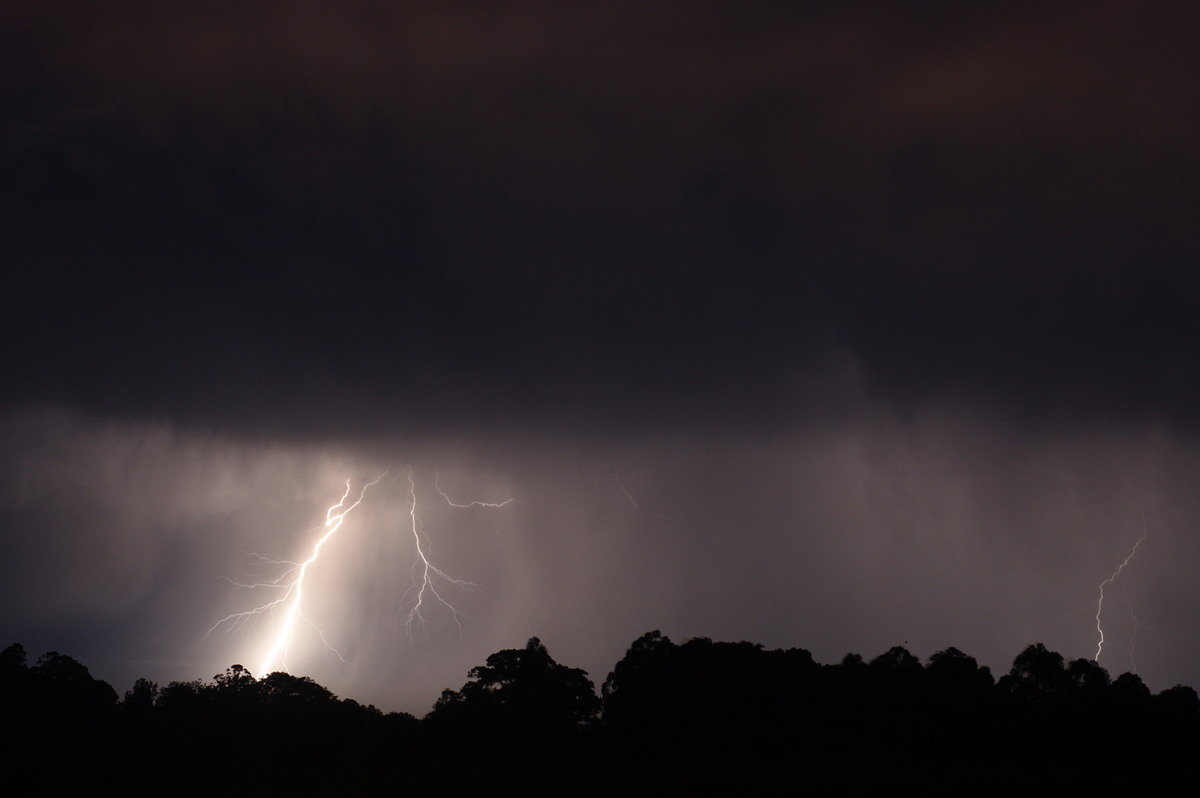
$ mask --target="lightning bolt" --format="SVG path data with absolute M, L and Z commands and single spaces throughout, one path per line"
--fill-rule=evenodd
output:
M 439 485 L 439 474 L 435 471 L 434 487 L 449 506 L 461 509 L 468 509 L 476 507 L 487 508 L 501 508 L 517 501 L 517 499 L 509 498 L 497 503 L 474 501 L 464 504 L 454 502 Z M 410 484 L 412 482 L 410 473 Z
M 260 662 L 259 673 L 264 675 L 274 670 L 277 662 L 281 670 L 288 671 L 287 654 L 293 640 L 297 621 L 303 621 L 314 629 L 327 650 L 344 660 L 341 655 L 326 639 L 323 632 L 304 616 L 302 609 L 304 596 L 304 581 L 309 568 L 318 560 L 322 548 L 341 528 L 347 515 L 360 505 L 368 489 L 378 484 L 386 473 L 363 485 L 356 499 L 347 505 L 351 492 L 351 481 L 347 479 L 345 490 L 339 501 L 327 509 L 323 533 L 314 544 L 309 558 L 300 564 L 285 560 L 278 560 L 260 555 L 251 555 L 269 564 L 289 566 L 274 580 L 238 585 L 251 589 L 266 588 L 283 590 L 283 596 L 247 611 L 230 614 L 209 628 L 208 634 L 223 626 L 228 632 L 240 628 L 253 618 L 265 614 L 273 615 L 278 608 L 284 608 L 282 621 L 266 653 Z
M 427 622 L 422 610 L 426 603 L 439 603 L 449 611 L 461 635 L 463 614 L 445 598 L 438 588 L 438 581 L 469 591 L 479 591 L 480 585 L 453 577 L 434 565 L 430 558 L 428 541 L 425 537 L 422 523 L 418 514 L 418 502 L 412 470 L 408 469 L 410 530 L 412 535 L 417 556 L 411 571 L 412 584 L 406 596 L 414 596 L 403 625 L 410 636 L 414 626 L 419 626 L 424 632 Z M 460 509 L 479 508 L 501 508 L 517 500 L 510 498 L 498 503 L 474 501 L 465 504 L 454 502 L 439 485 L 438 476 L 435 471 L 434 487 L 449 506 Z
M 681 527 L 678 520 L 672 517 L 648 513 L 641 505 L 619 476 L 616 467 L 612 465 L 610 473 L 602 473 L 594 479 L 598 481 L 609 482 L 616 486 L 628 503 L 630 507 L 637 511 L 643 517 L 667 529 L 675 531 Z M 585 470 L 592 472 L 599 471 L 599 469 L 589 468 Z
M 297 625 L 302 622 L 310 626 L 320 639 L 326 650 L 345 662 L 344 658 L 329 642 L 322 631 L 304 615 L 305 580 L 310 568 L 316 564 L 324 547 L 337 533 L 350 513 L 362 503 L 368 490 L 382 481 L 387 471 L 363 486 L 352 500 L 351 480 L 347 480 L 345 490 L 338 502 L 327 509 L 322 533 L 313 545 L 308 559 L 300 563 L 253 553 L 248 555 L 260 564 L 279 569 L 279 575 L 250 582 L 227 581 L 239 587 L 251 590 L 281 591 L 282 595 L 255 608 L 226 616 L 208 629 L 208 634 L 223 627 L 226 632 L 239 630 L 259 616 L 282 614 L 257 671 L 264 675 L 276 669 L 288 670 L 288 653 L 295 637 Z M 414 540 L 415 556 L 410 572 L 411 584 L 401 601 L 401 613 L 407 611 L 403 625 L 410 638 L 414 627 L 426 631 L 428 610 L 439 604 L 448 610 L 461 635 L 464 616 L 449 600 L 446 593 L 448 587 L 471 591 L 481 590 L 479 585 L 450 575 L 433 562 L 431 544 L 422 524 L 413 469 L 409 468 L 406 473 L 408 484 L 408 520 L 405 525 Z M 495 509 L 520 501 L 512 498 L 497 502 L 474 501 L 463 503 L 454 501 L 441 487 L 435 471 L 434 488 L 449 507 L 465 510 L 474 508 Z
M 1099 662 L 1105 640 L 1101 620 L 1104 598 L 1104 590 L 1106 586 L 1114 583 L 1128 564 L 1132 561 L 1140 545 L 1146 538 L 1148 534 L 1148 527 L 1143 506 L 1139 503 L 1139 509 L 1143 523 L 1142 534 L 1134 544 L 1129 554 L 1106 580 L 1102 581 L 1099 587 L 1099 595 L 1095 617 L 1097 630 L 1099 634 L 1099 640 L 1096 653 L 1093 660 Z M 1137 625 L 1137 617 L 1134 615 L 1130 604 L 1130 613 L 1134 621 L 1134 637 L 1136 637 Z M 1133 657 L 1131 647 L 1131 663 Z

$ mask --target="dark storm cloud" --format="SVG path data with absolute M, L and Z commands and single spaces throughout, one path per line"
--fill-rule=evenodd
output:
M 1189 416 L 1199 387 L 1190 360 L 1196 337 L 1195 226 L 1195 56 L 1180 38 L 1195 12 L 1173 6 L 943 8 L 916 14 L 882 3 L 842 11 L 817 4 L 772 4 L 741 11 L 723 2 L 566 8 L 558 4 L 367 4 L 348 9 L 257 2 L 188 13 L 139 4 L 68 14 L 33 5 L 8 12 L 4 166 L 8 251 L 17 264 L 5 315 L 10 400 L 43 399 L 285 431 L 324 424 L 336 406 L 366 426 L 399 416 L 420 428 L 554 420 L 567 428 L 789 422 L 860 394 L 917 408 L 932 396 L 983 403 L 1029 416 Z

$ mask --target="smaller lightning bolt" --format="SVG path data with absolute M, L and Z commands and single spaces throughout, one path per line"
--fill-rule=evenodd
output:
M 300 565 L 292 561 L 279 559 L 255 552 L 247 552 L 246 556 L 272 566 L 290 566 L 274 579 L 250 583 L 239 582 L 227 577 L 220 578 L 237 587 L 252 590 L 260 588 L 275 588 L 285 584 L 285 581 Z M 229 618 L 238 618 L 238 623 L 231 630 L 241 627 L 253 614 L 246 615 L 239 614 Z
M 267 613 L 273 614 L 276 608 L 286 605 L 281 625 L 260 665 L 259 674 L 269 673 L 278 661 L 283 670 L 287 671 L 287 654 L 292 642 L 297 621 L 304 621 L 315 630 L 327 650 L 344 660 L 341 655 L 326 639 L 323 632 L 303 615 L 304 581 L 309 567 L 318 560 L 322 548 L 341 528 L 347 515 L 361 503 L 368 489 L 379 483 L 387 472 L 364 485 L 355 500 L 347 505 L 351 492 L 351 481 L 347 479 L 345 491 L 339 501 L 326 511 L 325 531 L 315 543 L 308 559 L 300 563 L 252 555 L 269 564 L 291 566 L 274 580 L 238 586 L 250 588 L 272 588 L 283 589 L 284 593 L 280 598 L 244 612 L 232 614 L 214 624 L 209 633 L 223 626 L 229 631 L 242 627 L 253 617 Z
M 439 485 L 439 474 L 435 471 L 434 487 L 449 506 L 461 509 L 467 509 L 475 507 L 488 508 L 502 508 L 519 500 L 512 498 L 496 503 L 478 501 L 474 501 L 464 504 L 454 502 Z
M 403 625 L 410 635 L 415 624 L 424 630 L 427 622 L 423 610 L 428 603 L 440 603 L 450 612 L 461 635 L 463 614 L 439 591 L 439 582 L 473 592 L 482 589 L 477 584 L 451 576 L 439 568 L 431 561 L 429 549 L 420 517 L 414 479 L 410 468 L 408 472 L 410 509 L 410 528 L 413 538 L 417 557 L 412 567 L 412 585 L 406 595 L 413 595 L 412 604 Z M 460 509 L 479 508 L 501 508 L 518 501 L 511 498 L 498 502 L 473 501 L 468 503 L 459 503 L 452 500 L 440 486 L 435 472 L 434 486 L 441 497 L 449 506 Z
M 1134 544 L 1129 554 L 1107 579 L 1100 584 L 1097 611 L 1095 617 L 1097 630 L 1099 634 L 1099 641 L 1094 661 L 1098 662 L 1105 642 L 1105 637 L 1101 622 L 1103 607 L 1105 586 L 1112 584 L 1116 581 L 1124 569 L 1135 556 L 1139 546 L 1146 538 L 1148 534 L 1148 526 L 1145 516 L 1144 507 L 1139 504 L 1139 508 L 1143 523 L 1142 534 Z M 1134 620 L 1134 634 L 1136 637 L 1137 621 L 1130 605 L 1130 613 Z
M 635 498 L 633 494 L 620 478 L 616 468 L 614 465 L 611 469 L 611 474 L 603 473 L 595 479 L 599 481 L 610 482 L 618 488 L 632 508 L 645 518 L 669 530 L 678 530 L 680 526 L 679 521 L 672 517 L 648 513 Z M 588 471 L 596 471 L 600 469 L 587 468 Z

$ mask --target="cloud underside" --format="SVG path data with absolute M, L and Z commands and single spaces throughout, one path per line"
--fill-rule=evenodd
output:
M 346 11 L 261 3 L 216 16 L 154 9 L 76 19 L 24 7 L 8 30 L 7 81 L 13 93 L 4 136 L 8 260 L 20 264 L 5 295 L 4 340 L 9 401 L 46 400 L 119 413 L 156 413 L 208 424 L 372 435 L 379 426 L 425 428 L 518 423 L 572 428 L 782 426 L 862 397 L 902 406 L 965 399 L 1031 420 L 1128 417 L 1190 423 L 1197 401 L 1193 199 L 1197 158 L 1194 48 L 1174 47 L 1195 11 L 1154 7 L 1003 7 L 924 14 L 776 9 L 735 13 L 723 3 L 575 12 L 537 3 L 450 10 L 411 4 Z

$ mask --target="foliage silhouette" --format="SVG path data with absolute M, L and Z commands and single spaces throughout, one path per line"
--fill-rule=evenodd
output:
M 140 678 L 119 702 L 115 691 L 72 658 L 50 651 L 32 666 L 19 643 L 0 652 L 0 763 L 14 792 L 94 793 L 120 790 L 198 795 L 435 792 L 442 794 L 543 795 L 674 794 L 727 788 L 747 792 L 876 792 L 917 786 L 930 793 L 1001 794 L 1038 784 L 1038 789 L 1162 791 L 1200 777 L 1194 752 L 1200 749 L 1200 696 L 1181 684 L 1153 696 L 1136 674 L 1110 675 L 1091 659 L 1071 661 L 1037 643 L 1022 651 L 999 682 L 973 659 L 954 647 L 935 652 L 925 664 L 899 645 L 868 661 L 853 653 L 834 665 L 819 665 L 802 649 L 768 650 L 757 644 L 694 639 L 678 644 L 654 630 L 638 638 L 605 679 L 599 698 L 585 671 L 557 663 L 536 637 L 520 649 L 501 650 L 473 669 L 460 690 L 446 690 L 423 721 L 341 699 L 309 678 L 276 671 L 259 679 L 237 664 L 207 681 L 176 681 L 162 687 Z
M 432 727 L 454 724 L 461 728 L 469 728 L 493 742 L 499 736 L 509 744 L 560 744 L 583 732 L 596 721 L 601 706 L 594 688 L 585 671 L 561 665 L 554 661 L 538 638 L 529 639 L 524 649 L 503 650 L 488 657 L 484 665 L 473 668 L 468 675 L 471 680 L 458 691 L 445 690 L 428 718 Z

